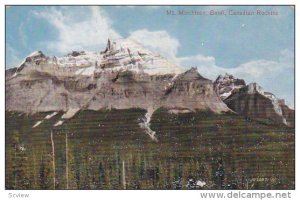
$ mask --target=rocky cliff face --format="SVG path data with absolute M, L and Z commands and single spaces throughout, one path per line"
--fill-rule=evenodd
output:
M 87 109 L 98 110 L 102 108 L 114 108 L 121 109 L 137 107 L 144 108 L 152 107 L 157 108 L 162 106 L 169 108 L 188 108 L 192 110 L 198 109 L 201 110 L 210 109 L 216 112 L 228 111 L 227 107 L 219 100 L 213 89 L 212 81 L 202 78 L 194 68 L 176 77 L 174 74 L 156 75 L 151 75 L 144 73 L 137 73 L 130 71 L 115 72 L 109 71 L 98 74 L 99 78 L 91 77 L 64 77 L 54 76 L 48 73 L 32 72 L 28 74 L 15 77 L 6 82 L 6 110 L 19 111 L 27 113 L 43 112 L 48 111 L 65 111 L 76 108 L 80 109 L 85 108 Z M 189 79 L 190 75 L 194 79 Z
M 183 113 L 203 110 L 218 113 L 234 111 L 239 114 L 255 119 L 262 119 L 280 123 L 290 126 L 294 126 L 294 111 L 285 105 L 284 101 L 277 98 L 272 94 L 263 90 L 257 83 L 246 85 L 244 80 L 236 78 L 229 74 L 221 75 L 213 82 L 201 76 L 195 67 L 185 72 L 156 53 L 151 52 L 135 42 L 123 39 L 113 41 L 109 40 L 106 49 L 101 52 L 74 51 L 62 57 L 48 57 L 40 51 L 34 52 L 25 58 L 23 62 L 15 68 L 6 71 L 6 111 L 16 111 L 31 114 L 39 112 L 64 112 L 60 121 L 53 125 L 57 126 L 63 124 L 64 120 L 71 118 L 80 110 L 88 110 L 141 108 L 147 110 L 143 126 L 153 137 L 149 127 L 152 114 L 155 110 L 162 107 L 167 109 L 172 113 Z
M 214 88 L 216 92 L 220 97 L 223 101 L 224 100 L 228 97 L 235 91 L 245 86 L 246 85 L 244 80 L 242 79 L 238 79 L 226 73 L 223 77 L 223 75 L 219 75 L 215 81 L 214 84 Z
M 37 52 L 27 57 L 21 65 L 14 70 L 7 71 L 6 84 L 6 110 L 11 111 L 17 111 L 27 113 L 46 112 L 51 111 L 56 112 L 61 111 L 65 112 L 61 120 L 56 123 L 56 125 L 62 124 L 64 120 L 70 118 L 80 110 L 95 110 L 116 108 L 117 109 L 140 108 L 147 110 L 148 117 L 146 116 L 148 122 L 150 121 L 152 113 L 158 108 L 163 107 L 168 109 L 173 112 L 190 112 L 198 110 L 208 110 L 218 113 L 230 111 L 226 105 L 219 99 L 213 88 L 213 82 L 202 77 L 195 68 L 193 68 L 183 73 L 179 73 L 177 67 L 171 64 L 159 55 L 146 50 L 134 43 L 127 41 L 118 42 L 109 40 L 107 47 L 103 52 L 97 53 L 73 52 L 62 58 L 50 58 L 46 56 L 41 52 Z
M 278 99 L 275 95 L 269 92 L 264 91 L 262 87 L 256 83 L 251 83 L 246 85 L 244 80 L 235 78 L 232 75 L 226 74 L 224 76 L 220 75 L 214 83 L 214 87 L 216 92 L 225 103 L 231 109 L 237 113 L 256 120 L 261 120 L 267 122 L 278 123 L 293 127 L 294 125 L 294 111 L 287 106 L 282 99 Z
M 282 114 L 286 120 L 288 126 L 293 127 L 295 127 L 295 110 L 290 108 L 290 107 L 285 104 L 284 100 L 280 100 L 280 106 L 282 110 Z

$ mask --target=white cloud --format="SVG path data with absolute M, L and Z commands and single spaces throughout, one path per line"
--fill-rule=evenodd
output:
M 200 74 L 214 81 L 219 74 L 229 73 L 238 78 L 244 79 L 247 83 L 256 82 L 263 86 L 266 90 L 272 92 L 280 98 L 288 99 L 293 105 L 294 57 L 294 53 L 288 50 L 283 50 L 277 60 L 253 60 L 232 68 L 226 68 L 216 65 L 215 57 L 198 54 L 192 56 L 180 57 L 177 55 L 180 45 L 179 41 L 164 30 L 150 31 L 146 29 L 141 29 L 131 32 L 128 38 L 136 41 L 153 51 L 158 52 L 165 57 L 174 62 L 179 66 L 186 69 L 193 67 L 197 67 Z M 53 8 L 45 11 L 36 12 L 35 15 L 48 21 L 54 27 L 58 34 L 58 39 L 46 43 L 48 48 L 61 53 L 65 53 L 75 49 L 80 50 L 100 50 L 104 49 L 108 38 L 121 38 L 120 34 L 112 28 L 112 22 L 103 10 L 98 7 L 84 7 L 85 11 L 77 12 L 72 9 L 57 9 Z
M 34 12 L 34 15 L 38 17 L 43 18 L 53 26 L 58 35 L 58 39 L 54 41 L 46 42 L 47 48 L 51 50 L 60 52 L 61 53 L 66 53 L 72 50 L 85 50 L 89 49 L 92 50 L 97 49 L 101 50 L 106 44 L 108 38 L 119 38 L 120 36 L 112 27 L 112 23 L 104 11 L 98 7 L 92 6 L 90 7 L 81 7 L 80 10 L 59 8 L 61 9 L 53 8 L 53 7 L 44 11 Z
M 158 52 L 163 56 L 174 61 L 176 57 L 177 51 L 180 45 L 178 40 L 177 39 L 172 37 L 165 31 L 150 31 L 146 29 L 140 29 L 142 30 L 137 30 L 133 32 L 132 31 L 130 35 L 128 38 L 136 41 L 140 43 L 144 46 L 150 49 L 150 50 Z
M 293 69 L 293 65 L 294 57 L 291 51 L 287 50 L 283 50 L 280 57 L 279 57 L 278 61 L 266 60 L 256 60 L 247 62 L 233 68 L 224 68 L 216 65 L 214 57 L 209 56 L 205 56 L 200 54 L 193 56 L 181 57 L 177 58 L 178 64 L 184 68 L 197 67 L 199 72 L 211 79 L 215 79 L 218 75 L 226 72 L 234 75 L 238 77 L 246 79 L 250 81 L 255 81 L 254 80 L 268 76 L 282 71 L 288 69 Z
M 18 66 L 21 63 L 22 59 L 20 57 L 20 56 L 17 50 L 15 50 L 8 42 L 6 45 L 6 64 L 5 68 L 10 68 Z
M 144 29 L 132 32 L 129 38 L 133 39 L 154 51 L 160 52 L 164 56 L 173 60 L 180 67 L 186 69 L 193 67 L 197 67 L 200 74 L 207 78 L 214 80 L 216 79 L 218 75 L 228 73 L 238 78 L 244 79 L 246 83 L 257 82 L 267 91 L 274 93 L 277 97 L 286 99 L 292 107 L 294 103 L 293 94 L 294 89 L 293 85 L 294 79 L 294 55 L 292 51 L 286 49 L 280 52 L 280 57 L 276 60 L 268 60 L 264 59 L 248 61 L 236 67 L 229 68 L 225 68 L 217 65 L 215 57 L 202 55 L 200 54 L 191 56 L 181 57 L 177 55 L 178 49 L 180 45 L 179 41 L 175 38 L 171 37 L 166 31 L 151 31 Z
M 294 103 L 293 95 L 294 87 L 293 89 L 294 75 L 294 54 L 289 50 L 283 50 L 278 60 L 255 60 L 244 63 L 236 67 L 232 68 L 224 68 L 216 65 L 215 58 L 210 56 L 198 55 L 178 58 L 178 64 L 184 68 L 197 67 L 200 74 L 214 81 L 218 75 L 227 73 L 231 74 L 236 77 L 244 79 L 247 83 L 256 82 L 260 84 L 266 91 L 273 92 L 277 97 L 286 99 L 290 103 L 292 107 Z
M 177 55 L 178 49 L 180 45 L 179 41 L 175 38 L 171 37 L 166 31 L 150 31 L 145 29 L 135 31 L 130 34 L 129 38 L 135 40 L 140 43 L 152 50 L 160 53 L 164 56 L 175 61 L 178 66 L 183 68 L 188 69 L 192 67 L 197 67 L 200 74 L 212 80 L 216 79 L 218 75 L 222 74 L 229 73 L 239 78 L 245 79 L 246 82 L 256 82 L 260 84 L 267 89 L 278 91 L 278 88 L 282 88 L 282 90 L 287 90 L 288 86 L 284 89 L 284 85 L 281 85 L 275 90 L 270 87 L 274 85 L 274 83 L 280 74 L 294 69 L 294 54 L 289 50 L 284 50 L 282 51 L 278 60 L 255 60 L 244 63 L 236 67 L 226 68 L 216 65 L 216 59 L 211 56 L 205 56 L 200 54 L 192 56 L 180 57 Z
M 99 50 L 104 49 L 108 38 L 121 38 L 120 34 L 112 28 L 112 21 L 100 7 L 90 6 L 88 7 L 81 7 L 77 9 L 69 9 L 65 7 L 56 8 L 52 7 L 42 11 L 37 11 L 33 13 L 36 17 L 46 20 L 50 24 L 51 24 L 57 34 L 57 39 L 55 40 L 45 41 L 44 43 L 48 49 L 54 52 L 65 53 L 75 50 Z M 146 29 L 140 29 L 130 33 L 129 38 L 138 42 L 152 50 L 160 53 L 164 56 L 172 60 L 175 60 L 179 43 L 177 39 L 173 38 L 164 30 L 158 31 L 149 31 Z M 147 8 L 152 9 L 159 8 L 155 6 L 146 6 Z
M 180 57 L 177 58 L 177 64 L 182 67 L 188 69 L 192 67 L 197 67 L 200 74 L 210 79 L 215 79 L 217 75 L 222 74 L 226 72 L 226 69 L 216 66 L 215 59 L 214 57 L 210 56 L 206 56 L 199 54 L 194 56 Z

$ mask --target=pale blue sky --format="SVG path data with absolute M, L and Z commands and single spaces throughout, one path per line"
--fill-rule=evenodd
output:
M 161 53 L 165 56 L 176 61 L 180 65 L 185 68 L 197 66 L 199 72 L 212 79 L 228 69 L 230 73 L 245 79 L 249 82 L 257 82 L 265 88 L 279 97 L 287 99 L 290 104 L 294 105 L 294 8 L 290 6 L 257 7 L 253 6 L 227 6 L 223 7 L 201 6 L 184 6 L 152 7 L 142 6 L 126 7 L 118 6 L 82 7 L 73 6 L 69 7 L 37 6 L 13 6 L 6 9 L 6 68 L 13 67 L 31 52 L 37 50 L 41 50 L 48 55 L 63 55 L 72 50 L 80 49 L 100 51 L 104 48 L 107 37 L 130 37 Z M 197 16 L 193 15 L 181 16 L 173 16 L 165 14 L 167 10 L 184 10 L 188 11 L 195 10 L 199 11 L 222 10 L 227 11 L 227 16 Z M 232 16 L 228 15 L 229 10 L 240 11 L 244 10 L 255 11 L 259 10 L 279 12 L 277 16 Z

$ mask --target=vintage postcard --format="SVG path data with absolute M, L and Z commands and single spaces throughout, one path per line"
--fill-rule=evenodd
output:
M 63 6 L 5 5 L 5 190 L 234 190 L 295 190 L 295 6 L 285 5 L 270 6 L 206 5 L 159 6 L 83 5 Z

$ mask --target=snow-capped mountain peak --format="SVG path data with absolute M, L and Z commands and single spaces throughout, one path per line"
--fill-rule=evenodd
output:
M 170 62 L 166 59 L 162 57 L 159 53 L 155 53 L 145 48 L 140 44 L 132 40 L 126 39 L 122 39 L 112 40 L 108 39 L 107 48 L 100 54 L 103 54 L 103 59 L 100 65 L 101 68 L 105 70 L 110 68 L 114 70 L 129 70 L 141 72 L 142 71 L 149 74 L 177 74 L 182 72 L 182 70 L 174 64 Z
M 219 75 L 217 79 L 215 80 L 214 85 L 215 90 L 222 100 L 224 100 L 230 96 L 234 91 L 239 89 L 245 86 L 246 85 L 244 80 L 235 78 L 234 76 L 226 73 L 225 75 Z
M 59 57 L 54 56 L 50 58 L 45 56 L 41 51 L 36 51 L 27 56 L 21 64 L 17 68 L 16 75 L 22 71 L 25 73 L 32 70 L 45 70 L 44 67 L 50 73 L 58 73 L 67 74 L 68 76 L 77 75 L 91 76 L 96 73 L 100 73 L 104 71 L 133 71 L 139 73 L 143 72 L 151 75 L 156 74 L 178 74 L 182 72 L 182 70 L 174 64 L 170 62 L 159 54 L 151 51 L 134 41 L 127 39 L 122 39 L 112 40 L 108 39 L 106 48 L 102 51 L 97 52 L 81 51 L 73 51 L 65 56 Z M 23 71 L 25 67 L 29 69 Z

